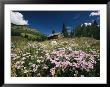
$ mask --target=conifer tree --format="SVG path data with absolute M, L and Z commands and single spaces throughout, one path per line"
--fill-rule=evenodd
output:
M 68 34 L 67 29 L 65 25 L 66 24 L 63 24 L 62 29 L 62 35 L 63 33 L 64 37 L 68 37 Z

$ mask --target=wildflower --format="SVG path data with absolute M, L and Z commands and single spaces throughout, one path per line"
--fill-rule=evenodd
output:
M 31 54 L 27 52 L 26 52 L 27 55 Z
M 16 72 L 13 68 L 18 69 L 19 69 L 24 72 L 20 72 L 23 76 L 23 74 L 30 73 L 27 75 L 31 75 L 30 72 L 36 72 L 35 75 L 36 76 L 42 76 L 42 73 L 39 73 L 45 71 L 47 72 L 49 68 L 50 69 L 49 71 L 52 77 L 53 76 L 57 76 L 56 69 L 60 72 L 60 68 L 65 74 L 65 69 L 68 73 L 68 70 L 70 70 L 69 73 L 74 73 L 72 74 L 76 77 L 79 76 L 84 77 L 84 75 L 80 75 L 84 72 L 83 71 L 89 72 L 90 70 L 96 68 L 93 66 L 97 63 L 96 60 L 100 61 L 100 50 L 95 49 L 93 46 L 93 48 L 89 47 L 93 44 L 89 44 L 88 40 L 81 45 L 78 44 L 80 43 L 75 43 L 75 40 L 71 40 L 65 39 L 66 41 L 61 40 L 55 41 L 50 41 L 50 46 L 46 45 L 43 43 L 38 43 L 31 42 L 33 43 L 28 43 L 28 47 L 24 48 L 21 50 L 12 49 L 13 53 L 11 55 L 12 61 L 12 73 L 15 72 L 15 73 L 11 76 L 18 76 L 20 75 L 16 75 Z M 31 51 L 30 53 L 30 49 L 31 47 Z M 26 62 L 30 61 L 29 62 L 29 63 Z M 82 49 L 84 50 L 79 50 Z M 70 71 L 73 70 L 72 72 Z M 81 73 L 78 72 L 80 71 Z M 63 77 L 63 72 L 62 75 Z M 48 76 L 50 75 L 45 75 Z M 48 48 L 49 46 L 49 50 Z M 37 65 L 36 63 L 37 61 Z M 20 61 L 17 61 L 18 60 Z M 28 69 L 30 70 L 27 70 Z
M 25 56 L 24 57 L 28 54 L 24 54 L 21 56 Z
M 43 69 L 48 69 L 48 66 L 46 65 L 44 65 Z
M 34 64 L 32 64 L 33 73 L 34 72 L 36 72 L 38 68 L 38 65 Z
M 77 74 L 74 74 L 75 77 L 77 77 Z
M 19 69 L 21 68 L 23 63 L 20 62 L 22 61 L 17 61 L 15 65 L 16 68 Z
M 11 43 L 11 48 L 15 48 L 15 47 L 14 43 Z
M 55 62 L 56 67 L 60 67 L 60 62 Z
M 22 61 L 21 60 L 21 64 L 24 64 L 26 62 Z
M 36 65 L 37 64 L 32 64 L 32 67 L 35 67 Z
M 81 75 L 81 77 L 84 77 L 84 75 Z
M 24 73 L 28 73 L 28 70 L 24 70 Z
M 14 58 L 18 55 L 16 54 L 11 54 L 11 57 Z
M 72 51 L 72 48 L 71 47 L 67 48 Z
M 57 42 L 56 41 L 52 41 L 51 44 L 52 46 L 56 46 L 57 44 Z
M 75 73 L 78 74 L 78 71 L 76 69 Z
M 25 60 L 27 58 L 24 57 L 20 60 Z
M 30 42 L 29 44 L 28 42 L 28 46 L 31 46 Z
M 32 65 L 31 61 L 28 65 Z
M 79 57 L 79 51 L 74 51 L 74 55 L 75 57 Z
M 55 68 L 56 67 L 50 69 L 50 71 L 51 75 L 54 76 L 55 74 Z
M 23 68 L 26 69 L 26 67 Z
M 22 67 L 19 65 L 15 67 L 18 69 L 20 69 Z

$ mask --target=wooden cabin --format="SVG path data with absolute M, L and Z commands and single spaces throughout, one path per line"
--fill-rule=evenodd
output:
M 50 34 L 48 37 L 48 39 L 60 39 L 64 37 L 63 34 L 59 33 L 53 33 L 55 34 Z

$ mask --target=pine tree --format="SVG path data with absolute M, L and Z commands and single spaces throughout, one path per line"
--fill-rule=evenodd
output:
M 64 23 L 62 29 L 62 35 L 63 33 L 64 37 L 68 37 L 68 34 L 67 29 Z
M 73 37 L 73 28 L 70 33 L 70 37 Z
M 55 32 L 55 30 L 52 30 L 52 34 L 56 33 Z
M 74 37 L 75 35 L 75 29 L 74 26 L 71 30 L 70 35 L 70 37 Z

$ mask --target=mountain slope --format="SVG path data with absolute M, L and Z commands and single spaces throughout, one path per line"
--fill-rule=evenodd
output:
M 11 36 L 20 36 L 28 39 L 29 40 L 35 40 L 42 39 L 46 39 L 46 35 L 45 35 L 37 30 L 38 29 L 33 29 L 26 25 L 19 25 L 11 24 Z

